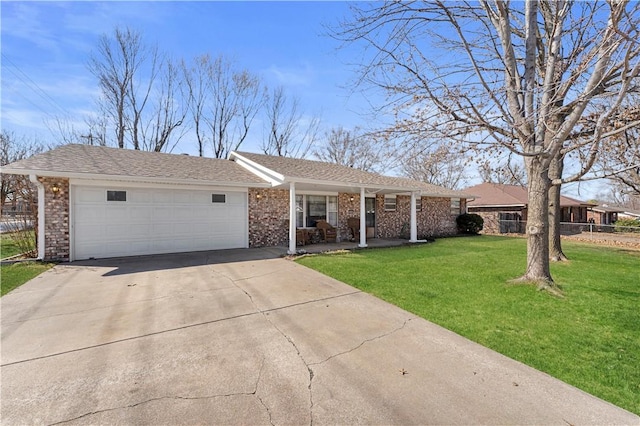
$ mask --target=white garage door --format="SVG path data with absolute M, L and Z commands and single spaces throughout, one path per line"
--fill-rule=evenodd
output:
M 244 192 L 189 190 L 179 189 L 115 188 L 76 186 L 73 192 L 73 219 L 74 259 L 83 259 L 221 249 L 247 247 L 247 196 Z

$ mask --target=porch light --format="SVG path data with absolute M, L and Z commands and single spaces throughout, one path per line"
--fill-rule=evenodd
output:
M 51 188 L 51 191 L 55 194 L 56 194 L 60 191 L 60 187 L 58 183 L 54 183 Z
M 258 200 L 262 198 L 262 194 L 261 193 L 257 193 L 256 195 L 256 199 L 258 199 Z
M 353 202 L 355 198 L 354 197 L 352 194 L 350 197 L 350 201 Z

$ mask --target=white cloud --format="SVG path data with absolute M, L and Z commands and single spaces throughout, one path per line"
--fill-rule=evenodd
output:
M 266 71 L 266 74 L 276 81 L 279 85 L 288 86 L 311 86 L 314 82 L 316 74 L 310 65 L 307 63 L 300 67 L 292 68 L 294 67 L 279 67 L 275 65 L 271 65 Z

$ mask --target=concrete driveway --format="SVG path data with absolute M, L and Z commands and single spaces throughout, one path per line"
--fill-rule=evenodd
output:
M 250 249 L 61 264 L 1 299 L 2 311 L 1 424 L 298 424 L 640 424 L 640 418 L 344 284 L 282 258 L 275 251 Z

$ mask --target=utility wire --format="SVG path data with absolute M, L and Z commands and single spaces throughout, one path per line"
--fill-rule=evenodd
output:
M 10 72 L 18 79 L 21 81 L 30 89 L 67 117 L 70 116 L 66 109 L 62 106 L 44 90 L 12 61 L 7 56 L 5 53 L 1 53 L 2 58 L 11 65 L 15 69 L 22 75 L 17 74 L 12 68 L 5 68 Z M 41 106 L 37 106 L 40 110 L 53 117 L 51 113 L 44 111 Z M 34 105 L 36 104 L 23 95 L 26 100 Z

